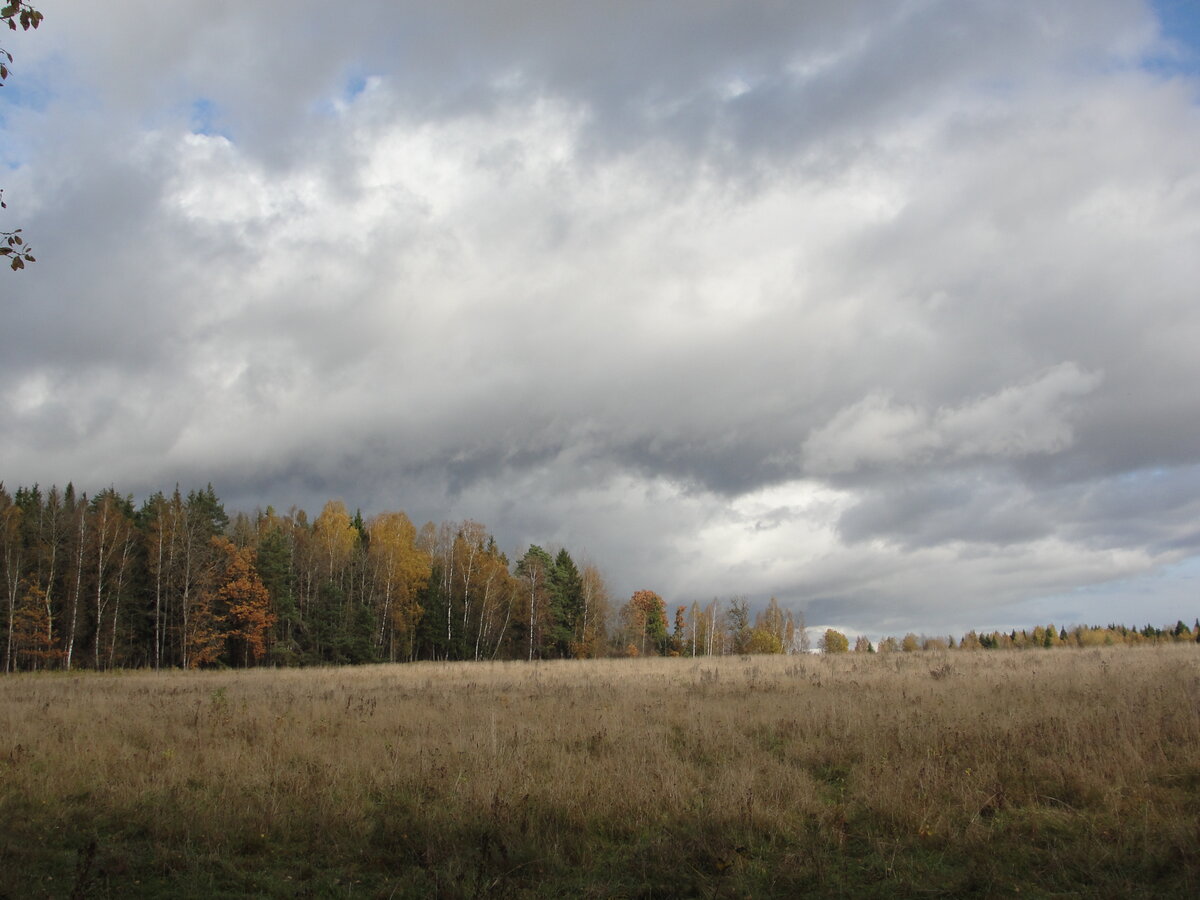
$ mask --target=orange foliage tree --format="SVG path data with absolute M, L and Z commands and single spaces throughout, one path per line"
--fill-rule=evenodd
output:
M 638 649 L 638 655 L 645 655 L 648 650 L 665 655 L 669 650 L 670 639 L 667 629 L 665 602 L 657 593 L 647 590 L 640 590 L 635 592 L 620 611 L 620 617 L 626 631 L 628 643 Z
M 188 615 L 183 624 L 184 664 L 187 668 L 201 668 L 215 663 L 219 658 L 225 639 L 223 628 L 224 618 L 215 609 L 213 593 L 205 587 L 194 592 L 188 602 Z
M 45 592 L 37 586 L 30 586 L 14 612 L 12 624 L 14 650 L 18 662 L 24 662 L 26 668 L 35 669 L 47 667 L 62 654 L 55 649 L 50 617 L 44 604 Z
M 226 624 L 225 637 L 234 644 L 232 657 L 240 650 L 243 664 L 249 665 L 265 655 L 267 634 L 277 619 L 270 609 L 270 595 L 256 568 L 255 552 L 251 547 L 240 548 L 224 537 L 213 538 L 213 544 L 226 558 L 216 597 L 225 614 L 221 618 Z

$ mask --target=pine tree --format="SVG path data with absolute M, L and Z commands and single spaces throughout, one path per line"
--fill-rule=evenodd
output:
M 581 616 L 583 604 L 583 584 L 579 571 L 567 550 L 562 548 L 556 556 L 550 573 L 549 612 L 548 633 L 545 640 L 550 655 L 565 658 L 573 655 L 571 647 L 577 632 L 577 624 Z

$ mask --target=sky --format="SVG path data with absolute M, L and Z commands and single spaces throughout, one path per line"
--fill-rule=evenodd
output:
M 20 273 L 0 273 L 0 480 L 134 494 L 212 484 L 228 510 L 319 508 L 331 498 L 369 514 L 400 508 L 418 522 L 475 519 L 514 557 L 534 542 L 597 564 L 617 598 L 651 588 L 672 604 L 740 596 L 802 610 L 808 624 L 875 636 L 1031 626 L 1191 621 L 1200 611 L 1200 5 L 1192 0 L 789 2 L 778 0 L 371 2 L 128 0 L 119 5 L 43 0 L 40 30 L 2 35 L 15 63 L 0 96 L 1 228 L 22 228 L 39 261 Z

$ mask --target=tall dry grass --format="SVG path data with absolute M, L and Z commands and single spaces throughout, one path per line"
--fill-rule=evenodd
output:
M 421 664 L 335 669 L 15 676 L 0 680 L 0 894 L 122 895 L 142 892 L 477 896 L 501 894 L 679 895 L 945 892 L 991 894 L 1016 889 L 1157 895 L 1200 888 L 1200 647 L 1183 645 L 1142 649 L 732 658 Z

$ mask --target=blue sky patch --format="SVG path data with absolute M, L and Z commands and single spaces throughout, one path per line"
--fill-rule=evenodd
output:
M 1200 3 L 1195 0 L 1154 0 L 1153 7 L 1160 22 L 1163 34 L 1174 46 L 1176 53 L 1169 56 L 1147 61 L 1148 68 L 1167 74 L 1200 75 Z
M 201 97 L 192 102 L 190 108 L 190 125 L 192 133 L 209 136 L 216 135 L 232 140 L 228 130 L 220 125 L 220 111 L 216 104 L 210 99 Z
M 366 90 L 367 82 L 366 77 L 360 74 L 354 74 L 348 78 L 343 91 L 343 99 L 350 103 Z

